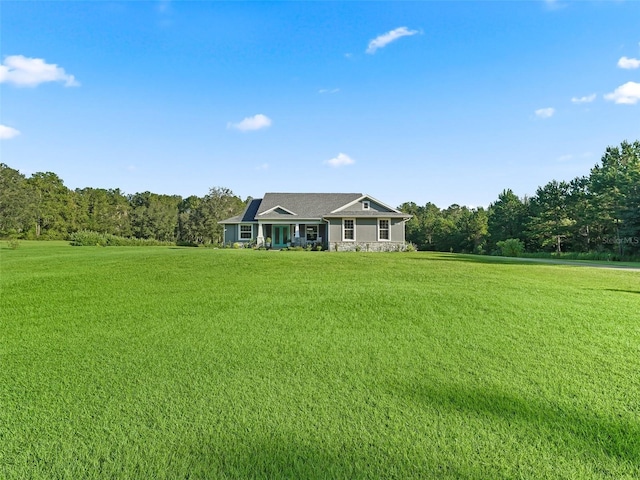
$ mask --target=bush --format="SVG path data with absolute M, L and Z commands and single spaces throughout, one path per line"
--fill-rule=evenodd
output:
M 13 238 L 10 238 L 7 243 L 8 247 L 13 250 L 17 249 L 20 245 L 20 243 L 17 239 Z
M 497 242 L 497 246 L 500 252 L 500 255 L 510 257 L 518 257 L 522 255 L 524 251 L 524 243 L 518 239 L 513 239 L 511 238 L 506 240 Z
M 156 246 L 173 245 L 173 242 L 164 242 L 153 239 L 145 239 L 122 237 L 109 234 L 103 234 L 98 232 L 85 230 L 71 234 L 70 239 L 70 244 L 73 246 L 134 246 Z

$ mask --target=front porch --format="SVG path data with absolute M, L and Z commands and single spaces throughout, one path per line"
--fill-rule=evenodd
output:
M 305 247 L 310 246 L 314 247 L 319 245 L 326 249 L 326 224 L 312 223 L 258 223 L 257 228 L 256 244 L 259 248 L 263 246 L 268 248 L 279 249 L 294 246 L 298 246 Z

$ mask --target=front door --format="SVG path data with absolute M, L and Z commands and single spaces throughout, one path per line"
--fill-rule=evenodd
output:
M 274 228 L 273 248 L 281 248 L 286 247 L 289 241 L 289 225 L 274 225 L 273 230 Z

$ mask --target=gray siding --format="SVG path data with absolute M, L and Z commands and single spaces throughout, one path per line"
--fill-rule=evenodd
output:
M 239 231 L 240 227 L 239 224 L 226 224 L 225 226 L 224 242 L 227 243 L 244 242 L 248 242 L 248 239 L 240 240 L 239 237 Z M 257 235 L 257 225 L 252 224 L 252 239 L 255 239 Z
M 377 242 L 377 219 L 373 218 L 360 218 L 356 220 L 356 242 Z
M 403 220 L 397 219 L 391 219 L 390 224 L 390 239 L 395 242 L 405 242 L 405 225 Z
M 237 234 L 238 226 L 234 224 L 228 224 L 224 225 L 225 232 L 224 233 L 224 242 L 225 244 L 229 243 L 233 243 L 237 241 Z
M 378 222 L 378 218 L 354 218 L 355 221 L 355 243 L 361 244 L 372 243 L 378 243 Z M 389 218 L 390 226 L 390 240 L 380 241 L 379 243 L 405 243 L 405 227 L 402 219 Z M 342 242 L 342 219 L 330 219 L 330 236 L 329 240 L 331 243 Z M 345 244 L 354 242 L 344 242 Z M 343 218 L 351 218 L 347 216 Z
M 392 211 L 376 202 L 370 200 L 364 199 L 352 205 L 346 209 L 341 211 L 340 214 L 344 213 L 346 215 L 353 213 L 356 214 L 363 212 L 379 212 L 383 213 Z M 369 210 L 364 210 L 363 205 L 364 201 L 369 201 L 370 205 Z
M 330 223 L 329 242 L 338 242 L 342 241 L 342 219 L 330 219 Z

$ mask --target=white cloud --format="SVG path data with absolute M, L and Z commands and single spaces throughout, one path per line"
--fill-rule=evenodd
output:
M 3 63 L 0 67 L 0 83 L 9 83 L 19 86 L 35 87 L 41 83 L 50 82 L 63 82 L 66 87 L 80 86 L 74 76 L 67 74 L 63 68 L 59 67 L 55 64 L 47 64 L 44 59 L 34 58 L 28 58 L 21 55 L 12 55 L 5 58 Z
M 628 104 L 630 105 L 638 103 L 640 100 L 640 83 L 630 81 L 620 86 L 614 90 L 614 92 L 605 95 L 604 98 L 607 100 L 613 101 L 617 104 Z
M 0 124 L 0 139 L 3 140 L 10 139 L 20 135 L 20 131 L 14 128 L 3 125 Z
M 545 6 L 546 4 L 547 9 L 552 10 L 557 10 L 565 7 L 567 5 L 557 0 L 544 0 Z
M 157 12 L 161 14 L 165 14 L 170 13 L 171 5 L 171 0 L 160 0 L 157 4 L 156 6 Z
M 336 157 L 323 162 L 334 168 L 336 168 L 354 164 L 356 160 L 354 160 L 347 155 L 343 153 L 339 153 Z
M 587 96 L 577 97 L 573 97 L 571 98 L 571 102 L 575 104 L 589 103 L 593 102 L 596 98 L 596 94 L 594 93 L 592 94 Z
M 244 118 L 241 122 L 235 123 L 228 122 L 228 128 L 236 129 L 242 131 L 249 131 L 258 130 L 263 128 L 267 128 L 272 125 L 272 120 L 268 117 L 262 114 L 258 114 L 251 117 Z
M 261 171 L 265 171 L 269 169 L 269 165 L 268 163 L 264 163 L 256 167 L 256 170 Z
M 366 53 L 370 54 L 374 54 L 376 50 L 384 47 L 390 43 L 402 37 L 415 35 L 420 32 L 413 30 L 408 30 L 407 27 L 400 27 L 381 35 L 370 41 L 367 48 Z
M 332 89 L 321 89 L 317 92 L 320 94 L 334 94 L 339 92 L 340 90 L 339 88 L 336 88 Z
M 617 64 L 618 67 L 624 69 L 636 69 L 640 68 L 640 59 L 630 58 L 624 56 L 619 59 L 619 60 Z
M 555 109 L 551 107 L 547 107 L 549 108 L 542 108 L 535 111 L 535 115 L 539 118 L 544 119 L 549 118 L 553 116 L 555 112 Z

